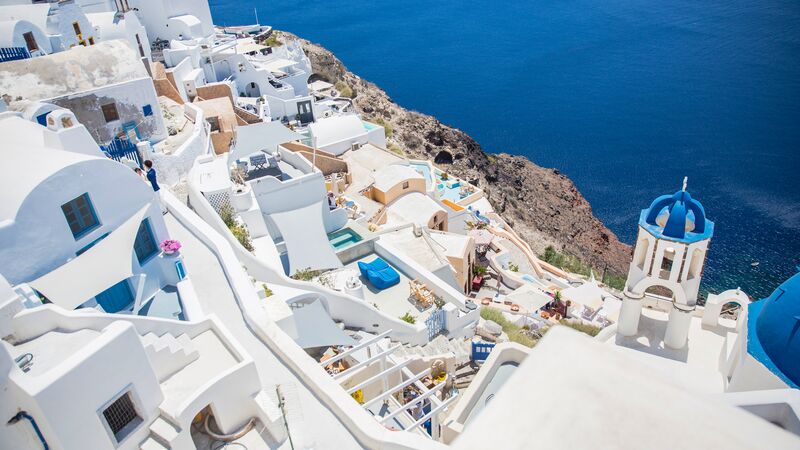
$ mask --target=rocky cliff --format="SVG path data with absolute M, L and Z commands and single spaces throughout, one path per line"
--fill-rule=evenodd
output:
M 444 124 L 431 116 L 408 110 L 396 104 L 382 89 L 350 72 L 335 55 L 321 46 L 287 33 L 279 33 L 279 39 L 298 38 L 310 59 L 316 75 L 330 83 L 343 82 L 351 88 L 355 108 L 366 120 L 381 121 L 391 128 L 390 148 L 404 152 L 407 157 L 433 160 L 441 168 L 482 188 L 495 208 L 536 251 L 542 252 L 550 244 L 560 251 L 571 254 L 600 270 L 606 267 L 612 272 L 621 275 L 626 274 L 631 255 L 631 247 L 623 243 L 593 215 L 591 207 L 570 179 L 555 169 L 542 168 L 525 157 L 502 153 L 494 154 L 485 152 L 477 142 L 464 132 Z

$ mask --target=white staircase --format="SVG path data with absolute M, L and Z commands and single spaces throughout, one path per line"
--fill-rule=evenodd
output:
M 180 429 L 175 426 L 164 418 L 164 416 L 159 415 L 149 427 L 150 432 L 148 436 L 140 445 L 140 450 L 159 450 L 172 449 L 174 444 L 178 441 L 180 433 Z
M 160 336 L 150 332 L 141 337 L 147 355 L 153 367 L 160 382 L 162 382 L 170 376 L 198 358 L 198 353 L 190 337 L 186 334 L 182 334 L 176 337 L 168 332 Z
M 404 346 L 397 350 L 395 354 L 400 356 L 428 358 L 448 354 L 453 354 L 458 363 L 468 361 L 471 354 L 471 341 L 468 339 L 457 339 L 449 340 L 444 336 L 440 335 L 422 346 Z

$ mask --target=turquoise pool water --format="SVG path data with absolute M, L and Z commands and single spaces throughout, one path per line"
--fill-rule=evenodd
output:
M 362 123 L 364 127 L 367 131 L 370 131 L 380 127 L 380 125 L 379 125 L 364 121 L 362 121 Z
M 328 234 L 328 238 L 330 242 L 334 249 L 339 250 L 355 243 L 362 241 L 363 237 L 350 228 L 345 228 L 338 231 Z

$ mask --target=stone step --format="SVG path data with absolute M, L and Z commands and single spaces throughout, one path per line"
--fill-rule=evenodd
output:
M 140 450 L 169 450 L 169 447 L 166 447 L 159 442 L 152 436 L 148 436 L 147 439 L 140 444 Z
M 162 416 L 160 414 L 150 426 L 150 436 L 166 448 L 171 448 L 173 444 L 178 437 L 180 430 L 169 422 Z

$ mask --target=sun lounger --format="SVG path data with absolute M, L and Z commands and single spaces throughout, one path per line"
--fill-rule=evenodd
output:
M 398 284 L 400 280 L 399 273 L 380 258 L 377 258 L 370 263 L 358 262 L 358 266 L 362 276 L 368 280 L 375 288 L 382 290 Z

